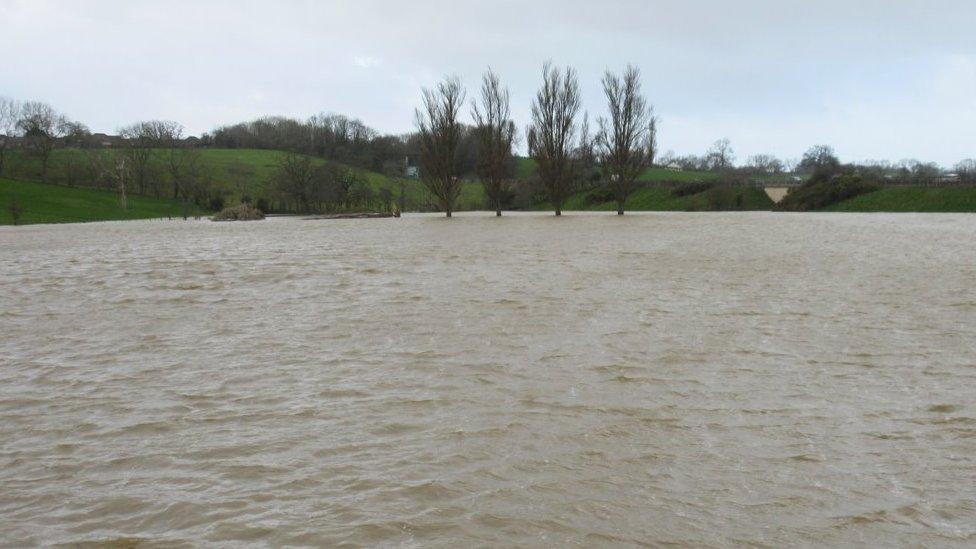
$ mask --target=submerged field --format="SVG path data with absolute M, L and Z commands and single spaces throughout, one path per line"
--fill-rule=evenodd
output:
M 6 546 L 144 545 L 149 546 L 577 547 L 630 546 L 969 546 L 975 537 L 976 461 L 975 346 L 976 215 L 665 213 L 627 215 L 461 214 L 451 221 L 435 214 L 389 219 L 314 221 L 280 217 L 249 224 L 165 221 L 0 228 L 0 268 L 0 538 Z

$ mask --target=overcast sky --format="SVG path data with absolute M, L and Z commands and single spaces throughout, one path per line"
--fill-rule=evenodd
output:
M 271 114 L 304 117 L 320 112 L 337 112 L 358 118 L 381 132 L 409 132 L 421 89 L 447 74 L 460 75 L 472 96 L 482 71 L 491 65 L 511 89 L 515 119 L 523 128 L 545 59 L 578 68 L 586 107 L 594 118 L 605 110 L 599 81 L 605 69 L 619 70 L 631 62 L 643 70 L 645 90 L 661 118 L 660 147 L 680 154 L 701 153 L 716 139 L 728 136 L 740 160 L 759 152 L 795 159 L 811 144 L 830 143 L 844 160 L 921 158 L 948 165 L 976 154 L 976 0 L 738 0 L 481 2 L 381 1 L 88 1 L 0 0 L 0 95 L 45 101 L 97 131 L 114 132 L 119 126 L 146 118 L 176 119 L 195 135 L 226 124 Z

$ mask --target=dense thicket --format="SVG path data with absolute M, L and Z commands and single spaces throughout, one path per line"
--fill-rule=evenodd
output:
M 820 209 L 853 197 L 878 190 L 880 186 L 878 181 L 857 173 L 847 173 L 827 178 L 813 179 L 790 192 L 775 208 L 781 211 L 808 211 Z

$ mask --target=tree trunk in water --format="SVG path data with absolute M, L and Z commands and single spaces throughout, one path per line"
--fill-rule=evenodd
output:
M 496 212 L 496 217 L 500 217 L 502 216 L 501 209 L 497 209 Z
M 451 218 L 452 217 L 452 213 L 450 209 L 447 209 L 446 212 L 446 216 L 447 218 Z

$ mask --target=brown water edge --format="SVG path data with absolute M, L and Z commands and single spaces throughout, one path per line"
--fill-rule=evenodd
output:
M 150 544 L 471 545 L 841 545 L 971 546 L 976 540 L 976 287 L 976 215 L 707 213 L 568 215 L 430 216 L 311 223 L 277 217 L 258 224 L 161 221 L 0 228 L 0 539 L 6 545 L 142 540 Z

